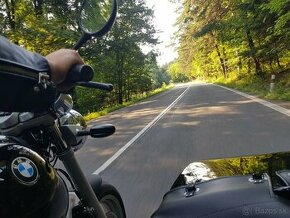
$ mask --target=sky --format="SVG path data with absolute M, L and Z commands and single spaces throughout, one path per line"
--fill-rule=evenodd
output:
M 160 54 L 160 55 L 157 60 L 159 65 L 163 65 L 173 60 L 177 57 L 177 52 L 173 50 L 175 49 L 173 47 L 169 47 L 169 46 L 172 42 L 171 38 L 173 35 L 175 31 L 176 27 L 174 27 L 174 24 L 176 20 L 177 16 L 175 12 L 177 6 L 173 3 L 171 3 L 167 0 L 146 0 L 146 3 L 150 9 L 151 8 L 153 7 L 154 11 L 155 18 L 154 19 L 154 23 L 157 31 L 161 31 L 157 35 L 158 38 L 161 43 L 153 48 L 157 49 Z M 145 52 L 149 50 L 149 48 L 144 48 Z

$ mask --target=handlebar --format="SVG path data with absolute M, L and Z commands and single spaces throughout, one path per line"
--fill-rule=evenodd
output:
M 88 65 L 83 65 L 79 64 L 81 65 L 76 65 L 71 69 L 66 78 L 66 82 L 68 83 L 72 83 L 74 84 L 78 82 L 87 82 L 92 80 L 94 75 L 94 71 L 93 68 Z
M 114 85 L 105 83 L 93 82 L 80 82 L 76 83 L 77 85 L 85 87 L 98 89 L 102 90 L 111 91 L 113 90 L 113 86 Z
M 93 79 L 94 73 L 94 72 L 93 68 L 88 65 L 75 65 L 70 71 L 67 76 L 65 82 L 70 84 L 74 84 L 80 86 L 91 88 L 99 89 L 101 90 L 112 91 L 113 89 L 113 85 L 111 84 L 96 82 L 89 82 Z

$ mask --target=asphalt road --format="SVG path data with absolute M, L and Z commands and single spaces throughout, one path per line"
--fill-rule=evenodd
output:
M 122 153 L 110 164 L 105 165 L 101 174 L 103 179 L 116 186 L 123 198 L 128 218 L 148 218 L 159 205 L 164 194 L 168 191 L 180 172 L 191 162 L 203 159 L 229 157 L 252 154 L 257 154 L 290 150 L 290 120 L 288 116 L 229 90 L 217 86 L 199 83 L 193 83 L 180 86 L 137 104 L 117 111 L 90 123 L 90 125 L 101 123 L 113 123 L 118 131 L 111 137 L 100 139 L 89 139 L 84 148 L 77 152 L 77 156 L 86 174 L 92 174 L 126 144 L 126 150 Z M 147 125 L 147 129 L 138 135 Z M 148 124 L 155 118 L 154 123 Z M 160 113 L 163 115 L 155 119 Z M 133 137 L 133 142 L 128 144 Z

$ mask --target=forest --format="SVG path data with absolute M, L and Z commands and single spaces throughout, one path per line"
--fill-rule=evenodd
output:
M 119 7 L 117 20 L 113 28 L 105 37 L 96 39 L 92 41 L 79 51 L 85 62 L 93 67 L 95 71 L 94 81 L 106 82 L 114 84 L 114 90 L 110 93 L 78 87 L 73 94 L 76 109 L 83 113 L 88 113 L 100 110 L 107 107 L 119 105 L 139 97 L 170 82 L 183 82 L 197 79 L 224 84 L 250 91 L 270 97 L 290 100 L 290 0 L 218 0 L 214 1 L 194 0 L 167 0 L 178 5 L 176 26 L 178 30 L 173 37 L 173 41 L 177 43 L 178 57 L 166 66 L 160 67 L 157 63 L 158 52 L 154 50 L 145 54 L 142 50 L 142 46 L 148 46 L 153 47 L 159 43 L 154 24 L 154 12 L 152 8 L 148 8 L 144 0 L 118 0 Z M 77 22 L 80 11 L 81 0 L 2 0 L 0 4 L 0 34 L 5 36 L 13 42 L 30 50 L 45 55 L 59 48 L 72 48 L 81 34 Z M 275 91 L 269 94 L 269 87 L 272 75 L 275 75 Z
M 95 71 L 94 81 L 112 83 L 115 90 L 109 93 L 101 91 L 78 87 L 73 93 L 74 102 L 77 110 L 83 113 L 94 112 L 106 107 L 122 104 L 139 96 L 143 96 L 150 91 L 169 83 L 170 78 L 164 67 L 159 67 L 156 60 L 157 52 L 153 50 L 145 55 L 142 51 L 142 46 L 147 45 L 153 46 L 157 44 L 158 40 L 155 35 L 156 32 L 153 21 L 153 10 L 147 7 L 144 1 L 140 0 L 119 0 L 118 17 L 112 29 L 105 37 L 94 39 L 83 48 L 79 52 L 87 64 L 91 65 Z M 81 34 L 77 21 L 79 16 L 82 0 L 0 0 L 0 33 L 16 44 L 22 46 L 31 51 L 46 55 L 51 52 L 60 48 L 72 48 Z
M 174 80 L 191 80 L 197 78 L 209 81 L 219 81 L 223 83 L 231 83 L 235 86 L 251 86 L 255 89 L 262 89 L 267 87 L 272 75 L 275 75 L 281 92 L 290 88 L 290 79 L 289 75 L 290 71 L 290 0 L 218 0 L 214 1 L 194 0 L 189 0 L 177 1 L 174 2 L 180 3 L 179 16 L 177 22 L 178 30 L 175 36 L 179 43 L 178 48 L 178 58 L 170 64 L 169 70 Z

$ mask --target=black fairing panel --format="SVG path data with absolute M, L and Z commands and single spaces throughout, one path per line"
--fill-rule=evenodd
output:
M 67 187 L 65 183 L 62 178 L 58 176 L 59 179 L 58 182 L 55 193 L 53 197 L 49 203 L 42 209 L 37 212 L 30 217 L 31 218 L 63 218 L 66 216 L 68 208 L 69 203 L 69 199 Z
M 185 218 L 190 217 L 219 217 L 223 218 L 232 217 L 284 217 L 290 217 L 290 201 L 285 198 L 279 197 L 273 193 L 269 177 L 265 177 L 262 182 L 253 182 L 251 174 L 244 176 L 223 177 L 195 184 L 193 195 L 188 194 L 193 190 L 187 186 L 180 187 L 173 189 L 165 195 L 162 203 L 158 210 L 151 216 L 155 218 L 170 217 L 180 217 Z
M 290 172 L 290 152 L 282 152 L 280 153 L 273 153 L 261 155 L 240 157 L 229 158 L 219 159 L 203 160 L 198 162 L 194 162 L 189 164 L 178 177 L 172 186 L 172 188 L 176 188 L 176 187 L 194 183 L 197 181 L 206 181 L 220 177 L 242 175 L 267 173 L 270 177 L 273 187 L 278 187 L 284 184 L 288 179 L 290 182 L 290 174 L 283 174 L 286 176 L 283 180 L 282 184 L 280 180 L 282 176 L 277 176 L 277 172 L 282 170 Z
M 189 164 L 178 177 L 172 186 L 171 190 L 165 195 L 159 208 L 151 217 L 169 217 L 219 217 L 223 218 L 242 217 L 290 217 L 290 152 L 281 152 L 261 155 L 218 159 L 204 160 Z

